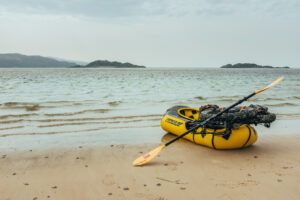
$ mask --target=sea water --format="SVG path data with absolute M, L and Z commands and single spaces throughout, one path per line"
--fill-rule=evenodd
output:
M 151 68 L 141 69 L 50 69 L 20 69 L 12 68 L 10 69 L 0 69 L 0 150 L 4 151 L 34 148 L 65 146 L 111 144 L 146 143 L 159 142 L 165 133 L 160 127 L 160 120 L 167 109 L 175 105 L 183 105 L 197 108 L 207 104 L 215 104 L 226 107 L 255 91 L 263 88 L 281 76 L 286 77 L 283 81 L 274 87 L 253 97 L 242 105 L 258 104 L 269 107 L 269 111 L 277 114 L 277 119 L 269 129 L 262 126 L 256 126 L 260 135 L 275 134 L 295 134 L 300 133 L 297 127 L 300 117 L 300 69 L 206 69 L 202 68 L 192 69 Z

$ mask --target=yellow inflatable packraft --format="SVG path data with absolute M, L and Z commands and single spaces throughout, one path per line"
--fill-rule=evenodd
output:
M 206 128 L 203 130 L 200 128 L 193 132 L 186 134 L 184 138 L 192 142 L 209 147 L 216 149 L 235 149 L 247 147 L 251 145 L 256 142 L 258 136 L 256 130 L 250 125 L 245 124 L 236 129 L 227 130 L 225 129 L 214 129 Z M 198 109 L 181 106 L 175 106 L 169 109 L 168 109 L 161 121 L 161 125 L 162 129 L 170 133 L 177 135 L 181 135 L 189 129 L 189 122 L 198 119 L 199 113 Z

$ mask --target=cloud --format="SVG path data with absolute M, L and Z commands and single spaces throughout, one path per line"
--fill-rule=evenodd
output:
M 68 15 L 77 17 L 110 18 L 145 16 L 184 16 L 189 15 L 214 16 L 247 15 L 270 15 L 274 16 L 293 15 L 299 15 L 300 11 L 300 2 L 297 0 L 291 0 L 287 1 L 283 0 L 212 0 L 132 0 L 70 0 L 66 1 L 60 0 L 1 0 L 0 10 L 8 12 L 31 14 L 37 14 L 42 15 L 46 14 L 55 15 Z
M 135 0 L 72 0 L 68 1 L 56 0 L 25 0 L 27 1 L 19 0 L 3 0 L 1 4 L 0 8 L 10 12 L 25 13 L 30 14 L 42 14 L 65 15 L 79 16 L 94 17 L 127 17 L 145 15 L 155 15 L 161 13 L 163 4 L 159 4 L 158 1 L 150 1 L 145 1 Z

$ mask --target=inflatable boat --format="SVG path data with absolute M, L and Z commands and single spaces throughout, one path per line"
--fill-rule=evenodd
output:
M 227 127 L 225 126 L 220 126 L 220 122 L 217 126 L 209 125 L 205 127 L 202 127 L 184 136 L 184 138 L 194 143 L 209 147 L 216 149 L 235 149 L 247 147 L 253 144 L 257 141 L 258 136 L 256 131 L 251 125 L 247 124 L 234 124 L 234 126 Z M 202 117 L 201 113 L 201 109 L 190 108 L 185 106 L 175 106 L 167 110 L 161 121 L 161 125 L 162 129 L 172 134 L 177 135 L 181 135 L 192 127 L 194 123 Z M 240 111 L 244 108 L 239 108 Z M 276 119 L 271 119 L 274 121 Z M 275 117 L 272 115 L 273 118 Z

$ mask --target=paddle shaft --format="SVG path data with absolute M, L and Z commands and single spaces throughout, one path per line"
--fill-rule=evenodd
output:
M 164 145 L 167 146 L 171 144 L 179 139 L 183 137 L 192 131 L 193 131 L 200 127 L 204 125 L 211 120 L 216 118 L 224 113 L 228 111 L 234 107 L 240 104 L 245 101 L 246 101 L 257 93 L 254 92 L 253 93 L 245 97 L 232 105 L 228 107 L 222 111 L 211 117 L 202 122 L 201 122 L 198 124 L 197 124 L 193 127 L 184 133 L 178 136 L 172 140 L 171 140 Z

